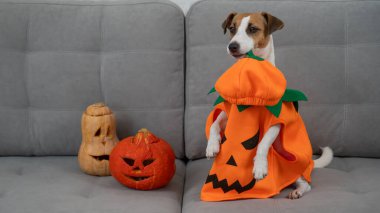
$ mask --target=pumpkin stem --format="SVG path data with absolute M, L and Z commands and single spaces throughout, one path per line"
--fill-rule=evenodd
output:
M 146 134 L 150 132 L 147 130 L 149 129 L 143 128 L 139 130 L 138 133 L 142 133 Z
M 105 103 L 101 102 L 100 102 L 90 105 L 95 108 L 105 107 L 106 106 Z
M 86 109 L 85 114 L 91 116 L 99 116 L 112 115 L 112 112 L 110 108 L 103 103 L 94 103 L 96 104 L 89 105 Z
M 158 141 L 158 138 L 154 135 L 147 129 L 145 128 L 143 128 L 139 130 L 135 137 L 136 143 L 138 143 L 138 144 L 143 141 L 146 143 L 144 144 L 149 144 L 154 143 Z

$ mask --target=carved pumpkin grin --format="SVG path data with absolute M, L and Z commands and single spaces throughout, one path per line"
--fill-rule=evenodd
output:
M 107 160 L 108 162 L 109 158 L 109 155 L 101 155 L 99 156 L 90 156 L 93 157 L 95 160 L 100 161 Z
M 146 180 L 147 179 L 151 177 L 152 176 L 138 176 L 126 175 L 125 173 L 125 176 L 137 182 L 140 181 Z

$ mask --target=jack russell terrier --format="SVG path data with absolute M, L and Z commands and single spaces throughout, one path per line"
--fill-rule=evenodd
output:
M 244 13 L 240 14 L 234 13 L 229 14 L 225 21 L 223 22 L 222 27 L 225 33 L 229 31 L 231 39 L 227 47 L 227 52 L 232 56 L 238 59 L 245 57 L 247 53 L 251 50 L 258 56 L 270 62 L 275 66 L 275 58 L 272 33 L 283 28 L 284 24 L 281 20 L 265 12 L 259 12 L 257 13 Z M 274 141 L 275 141 L 281 129 L 281 125 L 279 124 L 270 127 L 258 145 L 256 156 L 254 159 L 253 173 L 256 180 L 261 180 L 267 176 L 268 170 L 267 154 Z M 206 158 L 215 157 L 219 152 L 221 139 L 220 132 L 225 129 L 228 117 L 225 112 L 221 112 L 210 128 L 210 134 L 206 151 Z M 303 196 L 307 192 L 311 190 L 311 185 L 301 177 L 296 180 L 295 184 L 296 188 L 288 194 L 288 198 L 293 199 L 297 199 Z M 321 158 L 314 160 L 314 168 L 322 168 L 327 166 L 333 160 L 333 151 L 328 147 L 323 147 Z

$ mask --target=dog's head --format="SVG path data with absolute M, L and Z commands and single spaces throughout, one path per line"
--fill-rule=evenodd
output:
M 269 41 L 270 35 L 274 32 L 283 28 L 284 24 L 281 20 L 265 12 L 260 12 L 256 13 L 240 13 L 242 14 L 233 13 L 229 14 L 223 23 L 222 26 L 225 34 L 228 30 L 231 36 L 231 40 L 228 45 L 227 50 L 229 54 L 236 58 L 240 58 L 245 56 L 245 54 L 251 50 L 253 50 L 266 47 Z

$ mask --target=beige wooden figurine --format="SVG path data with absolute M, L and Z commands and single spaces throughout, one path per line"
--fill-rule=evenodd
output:
M 106 176 L 110 175 L 109 166 L 109 156 L 112 150 L 119 140 L 116 134 L 116 126 L 115 117 L 111 110 L 103 103 L 97 103 L 87 107 L 86 111 L 82 115 L 81 127 L 82 133 L 82 143 L 79 150 L 78 159 L 81 170 L 88 174 L 98 176 Z

